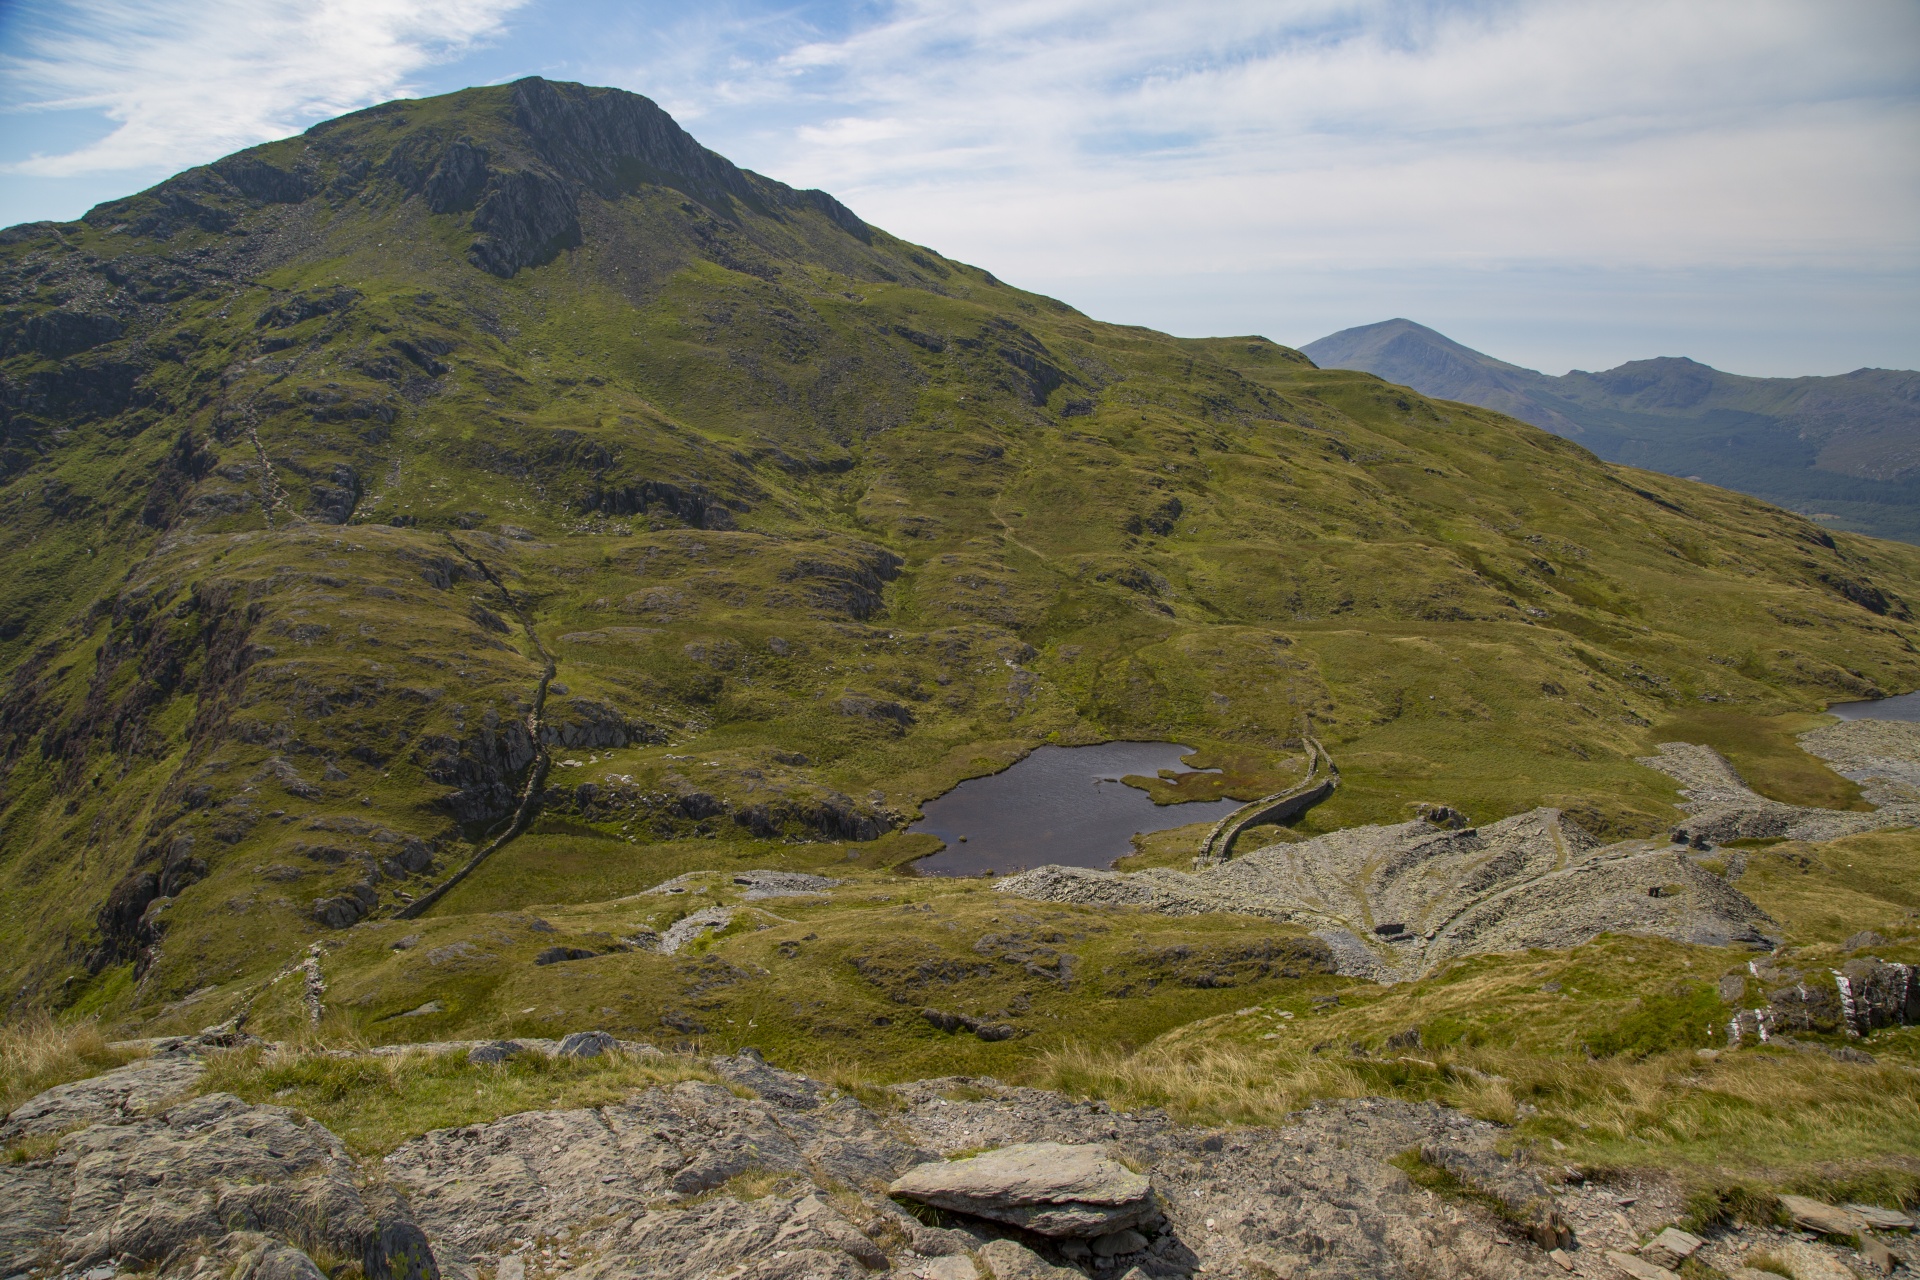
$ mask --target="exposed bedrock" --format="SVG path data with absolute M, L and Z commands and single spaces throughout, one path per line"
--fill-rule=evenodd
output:
M 173 1049 L 16 1110 L 79 1129 L 0 1167 L 0 1261 L 6 1273 L 71 1274 L 108 1261 L 167 1280 L 311 1280 L 347 1261 L 371 1280 L 486 1280 L 565 1273 L 580 1280 L 852 1280 L 872 1274 L 972 1277 L 975 1257 L 1004 1277 L 1263 1277 L 1499 1280 L 1543 1274 L 1546 1256 L 1489 1215 L 1422 1190 L 1390 1162 L 1411 1148 L 1426 1152 L 1483 1194 L 1557 1224 L 1556 1194 L 1526 1162 L 1497 1154 L 1498 1127 L 1437 1106 L 1367 1099 L 1321 1104 L 1276 1128 L 1210 1130 L 974 1077 L 896 1085 L 897 1104 L 879 1113 L 817 1081 L 772 1067 L 751 1050 L 704 1063 L 725 1085 L 695 1080 L 643 1090 L 609 1106 L 531 1112 L 423 1135 L 357 1166 L 331 1131 L 293 1112 L 216 1093 L 190 1099 L 205 1044 Z M 374 1055 L 438 1051 L 485 1064 L 523 1053 L 564 1054 L 568 1042 L 465 1043 L 371 1050 Z M 904 1174 L 946 1207 L 937 1226 L 920 1220 L 887 1193 Z M 654 1056 L 647 1045 L 617 1043 L 602 1051 Z

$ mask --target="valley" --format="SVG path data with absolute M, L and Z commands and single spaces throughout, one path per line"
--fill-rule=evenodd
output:
M 1564 1186 L 1645 1185 L 1665 1224 L 1761 1223 L 1779 1192 L 1910 1204 L 1920 1189 L 1920 1029 L 1889 975 L 1920 962 L 1916 742 L 1879 720 L 1835 724 L 1825 707 L 1920 688 L 1920 547 L 1833 528 L 1733 491 L 1620 464 L 1508 415 L 1315 362 L 1259 336 L 1187 339 L 1106 323 L 869 225 L 835 199 L 735 168 L 638 95 L 534 79 L 368 109 L 197 169 L 85 216 L 0 232 L 0 966 L 19 1039 L 3 1050 L 7 1108 L 118 1069 L 213 1125 L 294 1125 L 329 1180 L 400 1149 L 441 1274 L 503 1280 L 570 1270 L 476 1225 L 492 1210 L 441 1198 L 463 1168 L 448 1131 L 546 1144 L 548 1124 L 694 1131 L 787 1153 L 676 1184 L 660 1135 L 632 1137 L 632 1204 L 572 1168 L 597 1267 L 662 1268 L 696 1212 L 726 1218 L 765 1275 L 843 1275 L 982 1252 L 889 1205 L 879 1169 L 833 1163 L 878 1131 L 954 1156 L 995 1141 L 1100 1141 L 1110 1111 L 1163 1183 L 1219 1137 L 1249 1162 L 1301 1123 L 1344 1152 L 1374 1107 L 1382 1128 L 1311 1187 L 1371 1189 L 1312 1271 L 1311 1200 L 1281 1246 L 1175 1211 L 1142 1275 L 1241 1274 L 1550 1275 L 1544 1236 L 1420 1144 L 1455 1145 Z M 1100 743 L 1194 752 L 1111 783 L 1156 812 L 1113 868 L 1017 868 L 927 830 L 954 787 Z M 61 1150 L 163 1139 L 152 1111 L 119 1100 L 7 1138 L 35 1214 L 66 1193 Z M 18 1239 L 78 1267 L 106 1257 L 44 1211 Z M 1386 1244 L 1368 1223 L 1444 1209 L 1452 1235 Z M 781 1271 L 771 1242 L 783 1230 L 836 1260 Z M 328 1267 L 425 1279 L 393 1249 Z M 1313 786 L 1312 796 L 1220 829 L 1225 813 Z M 978 1107 L 977 1133 L 936 1125 L 946 1105 Z M 345 1252 L 380 1236 L 371 1200 Z

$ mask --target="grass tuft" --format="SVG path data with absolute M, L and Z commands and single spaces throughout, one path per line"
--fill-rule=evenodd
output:
M 94 1020 L 61 1022 L 38 1010 L 0 1028 L 0 1114 L 10 1111 L 21 1102 L 59 1084 L 93 1076 L 144 1055 L 143 1050 L 110 1047 Z

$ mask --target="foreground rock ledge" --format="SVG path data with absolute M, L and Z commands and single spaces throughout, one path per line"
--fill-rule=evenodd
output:
M 1100 1147 L 1045 1142 L 1017 1144 L 968 1159 L 918 1166 L 893 1182 L 889 1193 L 932 1206 L 1005 1223 L 1048 1237 L 1101 1238 L 1147 1222 L 1158 1216 L 1148 1179 L 1110 1158 Z
M 1581 1276 L 1600 1276 L 1608 1249 L 1629 1254 L 1679 1218 L 1680 1197 L 1651 1185 L 1624 1199 L 1611 1187 L 1545 1181 L 1526 1158 L 1499 1154 L 1500 1128 L 1433 1104 L 1362 1098 L 1318 1103 L 1277 1127 L 1210 1130 L 979 1077 L 948 1077 L 892 1086 L 895 1104 L 875 1111 L 817 1081 L 773 1067 L 750 1050 L 703 1062 L 730 1087 L 694 1080 L 642 1090 L 602 1107 L 533 1111 L 414 1137 L 383 1158 L 356 1162 L 328 1129 L 290 1109 L 197 1091 L 208 1042 L 152 1042 L 154 1056 L 21 1105 L 0 1134 L 0 1278 L 144 1274 L 152 1280 L 324 1280 L 325 1273 L 378 1280 L 867 1280 L 879 1274 L 927 1280 L 1158 1280 L 1556 1280 L 1565 1274 L 1517 1219 L 1576 1227 Z M 1095 1206 L 1103 1234 L 1055 1236 L 984 1215 L 998 1201 L 1047 1213 Z M 940 1228 L 921 1222 L 888 1194 L 920 1170 L 928 1185 L 969 1192 Z M 1415 1147 L 1505 1212 L 1431 1194 L 1394 1164 Z M 1727 1274 L 1755 1247 L 1779 1248 L 1778 1232 L 1717 1230 L 1697 1256 Z M 370 1051 L 467 1056 L 475 1041 Z M 1877 1226 L 1909 1220 L 1888 1210 L 1848 1206 Z M 1888 1239 L 1888 1258 L 1920 1262 L 1905 1236 Z M 522 1040 L 518 1051 L 559 1054 L 563 1042 Z M 608 1053 L 653 1056 L 660 1050 L 620 1041 Z M 1853 1253 L 1818 1241 L 1801 1247 L 1833 1259 Z M 1133 1227 L 1106 1212 L 1148 1205 Z M 992 1157 L 942 1159 L 989 1148 Z

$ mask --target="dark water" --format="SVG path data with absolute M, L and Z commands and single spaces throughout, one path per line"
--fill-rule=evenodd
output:
M 1920 691 L 1881 699 L 1833 704 L 1827 708 L 1828 712 L 1846 720 L 1873 719 L 1911 721 L 1920 721 Z
M 1180 759 L 1193 749 L 1164 742 L 1117 742 L 1080 747 L 1043 746 L 1001 773 L 962 782 L 951 791 L 923 805 L 924 818 L 908 830 L 938 835 L 949 847 L 914 864 L 921 873 L 953 876 L 976 875 L 989 870 L 1003 874 L 1049 863 L 1101 868 L 1132 852 L 1130 836 L 1219 818 L 1239 807 L 1240 801 L 1222 800 L 1155 806 L 1147 794 L 1118 780 L 1125 775 L 1155 776 L 1161 769 L 1192 772 Z

